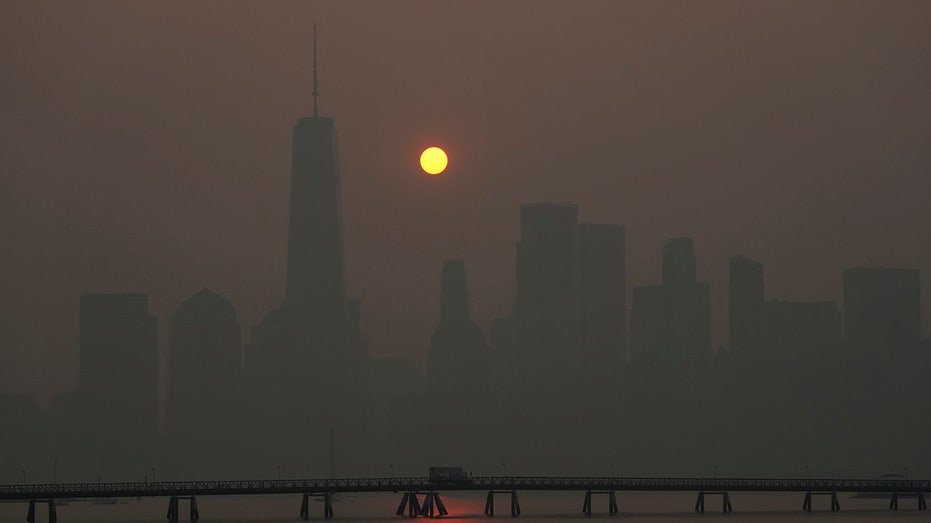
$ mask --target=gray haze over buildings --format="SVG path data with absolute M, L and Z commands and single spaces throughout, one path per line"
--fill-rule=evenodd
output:
M 791 473 L 809 465 L 878 473 L 910 465 L 931 430 L 916 410 L 928 397 L 928 286 L 931 174 L 931 7 L 925 3 L 567 2 L 172 4 L 155 3 L 3 4 L 0 55 L 13 81 L 4 82 L 0 185 L 2 394 L 33 395 L 55 414 L 47 417 L 18 396 L 4 396 L 8 411 L 24 411 L 39 454 L 80 452 L 75 468 L 116 470 L 103 454 L 118 455 L 129 474 L 168 467 L 179 475 L 200 468 L 228 476 L 289 467 L 292 475 L 327 475 L 329 443 L 335 439 L 345 473 L 420 473 L 423 464 L 466 464 L 494 474 L 503 462 L 545 473 L 538 457 L 547 455 L 555 472 L 594 471 L 625 462 L 640 473 L 705 470 L 720 462 L 736 471 Z M 421 174 L 415 160 L 425 145 L 443 145 L 452 158 L 448 172 L 434 179 Z M 312 107 L 312 21 L 319 23 L 320 115 Z M 308 207 L 294 206 L 305 188 L 323 198 Z M 163 437 L 157 434 L 153 400 L 164 404 Z M 288 175 L 292 169 L 331 174 L 307 180 Z M 128 410 L 133 405 L 133 425 L 105 415 Z M 585 456 L 567 451 L 595 438 Z M 847 422 L 859 437 L 835 432 Z M 290 434 L 270 451 L 269 437 Z M 114 359 L 123 345 L 138 352 Z M 424 443 L 430 429 L 446 436 Z

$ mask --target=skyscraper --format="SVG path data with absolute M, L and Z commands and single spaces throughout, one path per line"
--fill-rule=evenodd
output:
M 526 384 L 535 389 L 534 381 L 553 384 L 574 380 L 578 359 L 577 349 L 579 338 L 577 307 L 578 279 L 578 210 L 576 204 L 542 202 L 521 205 L 521 237 L 517 244 L 517 290 L 513 314 L 519 347 L 528 377 Z
M 696 261 L 691 238 L 673 238 L 663 244 L 663 285 L 665 297 L 667 336 L 666 351 L 668 361 L 693 365 L 705 362 L 710 355 L 710 294 L 707 284 L 699 284 L 696 280 Z
M 227 463 L 232 451 L 229 434 L 236 433 L 241 383 L 241 329 L 233 305 L 227 300 L 209 289 L 203 289 L 180 304 L 170 320 L 169 331 L 168 384 L 165 419 L 167 436 L 172 444 L 172 454 L 180 459 L 177 467 L 184 467 L 188 470 L 201 470 L 194 465 L 207 464 L 215 471 Z
M 665 301 L 665 293 L 662 285 L 652 285 L 632 288 L 632 306 L 630 312 L 630 361 L 634 364 L 640 366 L 654 366 L 663 362 L 665 357 L 664 346 L 666 342 Z
M 631 344 L 636 358 L 645 363 L 677 367 L 688 370 L 703 368 L 710 355 L 710 289 L 707 283 L 696 282 L 696 262 L 691 238 L 673 238 L 663 244 L 662 257 L 663 281 L 661 285 L 634 288 L 631 315 Z
M 579 225 L 580 269 L 580 289 L 581 345 L 583 356 L 589 360 L 590 371 L 600 370 L 610 372 L 627 361 L 626 272 L 625 227 L 620 225 L 583 223 Z
M 158 413 L 158 364 L 157 319 L 149 315 L 147 295 L 140 293 L 116 293 L 112 294 L 83 294 L 80 301 L 79 366 L 79 398 L 84 432 L 89 448 L 83 450 L 93 456 L 108 454 L 107 478 L 125 471 L 116 467 L 139 467 L 138 461 L 144 459 L 143 452 L 151 451 L 157 435 Z
M 763 305 L 761 332 L 761 350 L 769 357 L 803 356 L 811 353 L 820 352 L 836 348 L 840 341 L 840 315 L 836 301 L 794 302 L 778 300 L 770 300 Z
M 729 280 L 728 284 L 729 300 L 728 304 L 729 318 L 729 352 L 734 355 L 750 354 L 759 350 L 761 342 L 761 331 L 762 311 L 764 300 L 763 264 L 743 255 L 730 257 L 729 262 Z
M 340 443 L 338 448 L 353 450 L 344 455 L 352 455 L 361 463 L 362 440 L 371 434 L 370 390 L 367 386 L 367 342 L 360 332 L 360 303 L 347 300 L 344 270 L 338 142 L 334 119 L 319 115 L 315 30 L 314 47 L 313 109 L 311 116 L 298 118 L 292 133 L 289 223 L 287 254 L 287 280 L 284 300 L 255 326 L 246 353 L 245 372 L 252 413 L 256 420 L 249 430 L 276 430 L 282 435 L 276 448 L 261 447 L 250 451 L 258 460 L 286 460 L 289 454 L 301 456 L 305 470 L 326 451 L 332 433 Z M 341 459 L 340 470 L 351 470 L 353 465 Z
M 287 279 L 285 303 L 289 308 L 303 310 L 309 319 L 315 342 L 322 350 L 338 350 L 345 346 L 347 322 L 347 299 L 344 274 L 340 182 L 337 133 L 333 118 L 318 116 L 316 32 L 314 38 L 313 116 L 299 118 L 293 128 L 291 165 L 289 230 L 287 256 Z
M 465 266 L 462 259 L 444 261 L 441 281 L 440 322 L 432 336 L 428 353 L 428 391 L 432 394 L 439 394 L 445 397 L 464 397 L 476 400 L 490 391 L 489 375 L 490 371 L 489 358 L 485 337 L 480 328 L 470 319 Z
M 844 343 L 848 348 L 861 353 L 880 354 L 904 350 L 916 346 L 921 336 L 921 309 L 920 272 L 916 269 L 899 269 L 876 267 L 863 268 L 849 268 L 844 271 Z

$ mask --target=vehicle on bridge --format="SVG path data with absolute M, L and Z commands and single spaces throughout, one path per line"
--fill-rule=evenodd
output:
M 430 467 L 429 472 L 429 481 L 438 485 L 472 484 L 472 480 L 462 467 Z

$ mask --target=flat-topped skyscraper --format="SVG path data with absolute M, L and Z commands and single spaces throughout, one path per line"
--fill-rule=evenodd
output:
M 370 391 L 366 377 L 368 370 L 367 341 L 361 333 L 361 307 L 359 301 L 350 302 L 346 293 L 341 215 L 340 177 L 337 133 L 333 118 L 320 116 L 318 105 L 316 35 L 314 41 L 312 115 L 298 118 L 292 130 L 292 142 L 286 291 L 282 303 L 266 314 L 258 325 L 254 326 L 245 349 L 244 379 L 247 389 L 249 420 L 243 430 L 250 435 L 241 439 L 244 443 L 243 453 L 255 459 L 245 467 L 265 467 L 267 463 L 284 463 L 302 456 L 301 470 L 308 470 L 312 460 L 326 460 L 332 431 L 344 451 L 338 459 L 341 470 L 352 470 L 364 463 L 364 450 L 370 444 L 371 426 Z M 264 435 L 269 428 L 279 435 L 274 446 L 266 446 Z
M 327 346 L 342 346 L 345 340 L 347 298 L 344 275 L 340 181 L 337 132 L 332 118 L 319 116 L 317 78 L 316 35 L 314 41 L 314 66 L 313 111 L 311 116 L 299 118 L 293 128 L 290 191 L 290 203 L 286 293 L 285 304 L 288 308 L 304 311 L 310 321 L 316 340 Z

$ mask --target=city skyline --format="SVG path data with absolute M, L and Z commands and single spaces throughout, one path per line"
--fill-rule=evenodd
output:
M 695 240 L 698 280 L 711 283 L 712 348 L 727 344 L 727 259 L 743 252 L 767 267 L 766 294 L 792 300 L 842 302 L 843 269 L 870 265 L 930 270 L 931 246 L 912 237 L 926 236 L 929 159 L 926 154 L 928 106 L 918 95 L 928 85 L 927 50 L 915 45 L 909 59 L 891 52 L 918 37 L 915 11 L 928 7 L 907 3 L 876 23 L 870 44 L 882 46 L 885 74 L 857 86 L 839 81 L 860 79 L 850 62 L 834 62 L 829 75 L 817 67 L 842 54 L 786 14 L 763 26 L 780 35 L 802 33 L 826 61 L 803 59 L 791 45 L 767 56 L 795 58 L 795 66 L 824 74 L 773 100 L 774 108 L 798 97 L 820 101 L 781 120 L 751 110 L 764 84 L 746 78 L 734 101 L 715 98 L 711 82 L 700 97 L 677 89 L 678 78 L 694 67 L 749 62 L 706 39 L 697 56 L 683 58 L 675 8 L 644 7 L 622 24 L 627 11 L 600 4 L 582 10 L 562 28 L 554 22 L 558 4 L 544 4 L 541 27 L 516 23 L 509 34 L 483 15 L 466 21 L 451 40 L 464 39 L 469 28 L 485 30 L 493 42 L 473 48 L 439 45 L 464 70 L 444 69 L 427 90 L 402 82 L 409 92 L 388 111 L 377 111 L 378 86 L 358 82 L 360 62 L 371 72 L 392 73 L 388 57 L 373 58 L 346 38 L 347 13 L 334 5 L 321 4 L 322 107 L 341 121 L 348 295 L 362 298 L 362 329 L 372 341 L 372 355 L 410 357 L 424 368 L 430 336 L 436 325 L 434 270 L 447 258 L 463 258 L 468 266 L 473 317 L 487 337 L 493 320 L 507 315 L 515 296 L 513 245 L 520 203 L 570 200 L 580 205 L 579 221 L 622 224 L 626 231 L 628 310 L 631 288 L 661 279 L 656 258 L 663 240 L 684 235 Z M 296 113 L 310 112 L 310 22 L 313 8 L 280 7 L 290 20 L 255 20 L 260 43 L 287 52 L 262 54 L 257 47 L 220 45 L 256 6 L 235 4 L 210 25 L 177 23 L 182 39 L 211 35 L 191 64 L 209 73 L 195 76 L 168 47 L 165 55 L 143 53 L 141 63 L 173 70 L 163 90 L 145 69 L 121 76 L 122 55 L 110 53 L 89 64 L 64 96 L 51 87 L 76 64 L 51 59 L 74 51 L 55 46 L 31 62 L 21 45 L 6 53 L 36 88 L 7 87 L 6 98 L 22 109 L 5 126 L 13 153 L 4 154 L 4 235 L 12 241 L 4 267 L 9 285 L 0 314 L 12 364 L 4 367 L 5 392 L 37 394 L 45 399 L 74 385 L 77 375 L 77 301 L 83 291 L 148 293 L 164 359 L 167 319 L 180 302 L 206 286 L 233 302 L 244 333 L 281 300 L 284 289 L 287 197 L 287 128 Z M 147 4 L 116 9 L 128 26 L 119 30 L 114 18 L 78 19 L 74 29 L 60 28 L 88 55 L 121 41 L 140 53 L 150 48 L 133 30 L 161 40 L 149 15 L 172 16 L 171 8 Z M 556 75 L 510 107 L 520 77 L 541 78 L 554 71 L 537 47 L 553 52 L 563 41 L 614 61 L 606 80 L 592 61 L 566 64 L 593 97 L 592 106 L 573 98 L 570 110 L 549 103 L 567 97 L 568 73 Z M 266 74 L 243 79 L 228 92 L 216 91 L 185 118 L 177 108 L 210 96 L 184 98 L 177 79 L 189 77 L 195 92 L 215 86 L 217 72 L 239 71 L 237 59 Z M 711 5 L 720 34 L 744 34 L 738 19 L 759 28 L 772 6 Z M 451 171 L 435 180 L 417 174 L 416 155 L 427 142 L 448 146 Z M 792 155 L 759 148 L 766 140 L 735 141 L 735 130 L 715 135 L 724 142 L 698 140 L 700 132 L 717 129 L 724 121 L 752 137 L 754 131 L 779 140 Z M 12 18 L 54 25 L 72 10 L 17 6 Z M 864 4 L 824 4 L 811 9 L 845 12 L 851 21 L 833 30 L 848 31 L 871 14 Z M 673 134 L 665 145 L 693 160 L 690 165 L 633 150 L 660 151 L 651 133 Z M 605 22 L 589 33 L 580 30 L 602 14 L 628 28 L 662 22 L 656 33 L 615 31 Z M 841 117 L 871 99 L 887 112 L 866 114 L 881 132 Z M 127 101 L 130 93 L 147 95 L 169 109 L 161 119 Z M 664 48 L 671 60 L 645 67 L 631 50 L 650 42 L 649 53 Z M 464 13 L 487 13 L 487 4 L 476 10 L 436 9 L 432 15 L 452 19 Z M 878 57 L 843 39 L 866 64 L 880 63 Z M 769 81 L 782 61 L 751 67 Z M 665 112 L 646 102 L 659 100 L 694 114 Z M 502 75 L 502 61 L 524 57 L 516 72 Z M 451 100 L 463 94 L 478 111 L 473 116 Z M 521 124 L 555 129 L 557 138 L 523 130 Z M 648 98 L 646 87 L 666 88 L 669 98 Z M 414 6 L 408 3 L 396 12 L 382 8 L 393 21 Z M 882 45 L 878 37 L 895 30 L 900 40 Z M 613 99 L 601 95 L 610 86 L 628 95 Z M 582 140 L 582 122 L 593 124 L 596 133 Z M 269 30 L 280 22 L 288 27 L 277 40 Z M 252 141 L 263 144 L 256 155 L 243 155 Z M 29 42 L 29 28 L 7 33 Z M 928 336 L 928 310 L 921 317 L 922 336 Z M 518 8 L 507 7 L 503 17 L 513 23 Z M 249 98 L 249 112 L 228 111 Z M 502 59 L 490 57 L 492 45 L 500 45 Z M 922 283 L 922 301 L 928 303 L 928 283 Z M 616 141 L 628 160 L 609 148 Z M 825 97 L 840 85 L 843 96 Z M 413 67 L 413 78 L 431 72 Z M 40 161 L 38 144 L 50 147 Z M 213 15 L 212 5 L 193 10 Z M 595 118 L 595 106 L 609 116 Z M 374 36 L 392 38 L 380 28 Z M 49 320 L 58 328 L 40 329 Z

